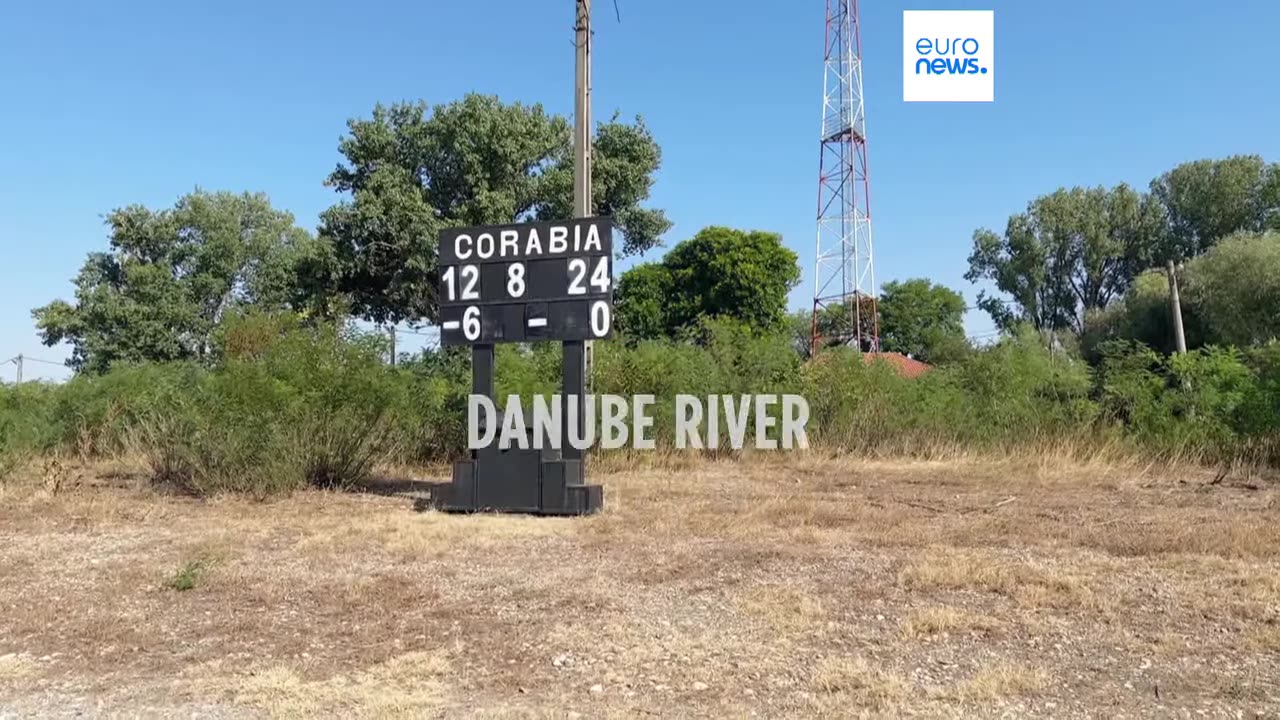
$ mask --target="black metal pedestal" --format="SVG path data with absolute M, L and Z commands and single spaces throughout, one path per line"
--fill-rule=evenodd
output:
M 583 515 L 597 512 L 603 508 L 603 491 L 601 485 L 585 485 L 582 452 L 568 446 L 567 412 L 563 434 L 564 450 L 542 449 L 528 449 L 491 447 L 472 451 L 472 459 L 454 464 L 451 484 L 442 489 L 442 497 L 435 498 L 437 507 L 449 512 L 479 512 L 484 511 L 557 515 Z M 583 344 L 579 342 L 564 342 L 564 397 L 576 396 L 583 402 Z M 474 345 L 473 350 L 473 392 L 494 398 L 494 345 Z
M 603 494 L 601 486 L 583 484 L 581 462 L 571 460 L 542 460 L 539 451 L 514 449 L 506 451 L 481 451 L 472 461 L 456 463 L 442 508 L 452 512 L 496 511 L 545 515 L 582 515 L 596 512 L 603 508 Z

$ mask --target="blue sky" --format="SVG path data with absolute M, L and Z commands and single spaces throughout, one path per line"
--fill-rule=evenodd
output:
M 368 115 L 374 103 L 423 98 L 434 105 L 476 91 L 543 105 L 567 116 L 572 108 L 571 0 L 389 1 L 352 2 L 231 0 L 203 3 L 121 1 L 8 3 L 0 11 L 0 159 L 0 360 L 19 354 L 60 361 L 67 351 L 40 346 L 28 311 L 56 297 L 71 297 L 70 281 L 87 252 L 105 247 L 103 213 L 130 202 L 163 208 L 193 188 L 264 191 L 308 228 L 336 197 L 321 181 L 339 159 L 335 148 L 349 117 Z M 862 31 L 878 280 L 924 276 L 961 290 L 971 303 L 977 290 L 962 279 L 974 228 L 1003 226 L 1030 198 L 1063 185 L 1145 184 L 1158 173 L 1186 160 L 1252 152 L 1280 161 L 1280 74 L 1274 56 L 1280 4 L 1269 0 L 1079 0 L 1069 3 L 1034 0 L 863 0 Z M 799 254 L 807 275 L 792 304 L 806 305 L 811 283 L 822 72 L 824 0 L 620 0 L 621 24 L 608 0 L 596 0 L 595 114 L 643 114 L 665 152 L 652 201 L 674 220 L 668 246 L 713 223 L 778 231 Z M 996 102 L 989 104 L 902 103 L 901 37 L 903 9 L 994 9 L 996 13 Z M 27 377 L 66 377 L 57 366 L 28 365 Z M 966 321 L 972 335 L 990 330 L 990 320 L 976 311 Z M 1 366 L 0 377 L 12 379 L 12 366 Z

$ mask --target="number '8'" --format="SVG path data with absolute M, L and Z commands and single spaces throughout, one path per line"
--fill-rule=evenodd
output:
M 525 268 L 523 263 L 513 263 L 508 266 L 507 281 L 507 292 L 510 297 L 523 297 L 526 288 L 525 277 Z

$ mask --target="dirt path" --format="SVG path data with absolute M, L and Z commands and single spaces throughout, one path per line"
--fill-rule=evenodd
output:
M 414 486 L 386 486 L 381 494 L 306 493 L 278 502 L 200 501 L 154 495 L 128 476 L 86 471 L 82 483 L 52 494 L 36 480 L 0 487 L 0 716 L 307 717 L 316 715 L 433 717 L 840 716 L 1256 717 L 1280 715 L 1280 489 L 1266 483 L 1069 464 L 870 462 L 793 458 L 607 475 L 608 512 L 586 520 L 450 515 L 415 511 Z

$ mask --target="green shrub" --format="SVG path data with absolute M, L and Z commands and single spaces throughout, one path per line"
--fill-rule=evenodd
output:
M 185 562 L 173 575 L 166 579 L 164 586 L 175 591 L 183 592 L 195 589 L 205 576 L 211 565 L 209 560 L 202 558 Z
M 806 368 L 806 394 L 811 403 L 813 436 L 822 444 L 859 452 L 926 453 L 961 445 L 984 448 L 1022 444 L 1034 440 L 1091 435 L 1098 408 L 1089 398 L 1090 376 L 1084 363 L 1049 353 L 1034 336 L 1015 336 L 989 348 L 972 352 L 916 378 L 905 378 L 885 361 L 867 362 L 864 356 L 848 349 L 828 350 Z
M 681 339 L 596 344 L 593 393 L 656 396 L 651 435 L 661 448 L 674 445 L 674 399 L 678 395 L 802 394 L 810 403 L 809 442 L 816 447 L 858 453 L 930 455 L 965 448 L 1008 450 L 1043 441 L 1085 444 L 1120 436 L 1159 456 L 1280 463 L 1280 342 L 1247 353 L 1213 347 L 1170 358 L 1133 342 L 1103 342 L 1094 347 L 1101 360 L 1093 371 L 1073 353 L 1047 350 L 1037 334 L 1016 334 L 990 347 L 971 350 L 917 378 L 904 378 L 892 367 L 847 349 L 829 349 L 803 363 L 791 335 L 759 332 L 728 320 L 703 320 Z M 471 388 L 470 351 L 462 347 L 429 352 L 394 369 L 384 363 L 385 338 L 334 327 L 308 327 L 288 318 L 248 316 L 229 319 L 217 334 L 219 363 L 212 367 L 184 363 L 120 366 L 101 376 L 80 376 L 61 386 L 0 387 L 0 474 L 38 453 L 72 451 L 86 458 L 139 451 L 158 482 L 198 495 L 232 492 L 264 497 L 308 486 L 342 488 L 362 483 L 381 462 L 441 463 L 466 455 L 466 400 Z M 560 393 L 560 345 L 545 343 L 531 346 L 500 346 L 496 357 L 498 398 L 517 393 L 530 405 L 534 396 Z M 719 449 L 728 447 L 722 423 Z
M 305 478 L 297 449 L 291 443 L 291 419 L 296 415 L 287 387 L 270 377 L 261 367 L 234 364 L 214 372 L 202 373 L 192 385 L 159 399 L 145 410 L 139 424 L 139 446 L 150 465 L 155 481 L 198 496 L 234 491 L 260 497 L 288 492 L 303 485 Z
M 40 383 L 28 383 L 18 386 L 0 385 L 0 482 L 12 474 L 36 454 L 52 449 L 56 444 L 56 428 L 50 410 L 57 391 L 55 387 Z
M 187 492 L 202 495 L 233 491 L 262 497 L 291 491 L 306 485 L 329 488 L 348 487 L 366 480 L 377 463 L 394 455 L 403 441 L 396 413 L 406 412 L 408 388 L 396 372 L 381 363 L 379 342 L 363 334 L 324 328 L 287 328 L 267 341 L 254 342 L 252 350 L 228 353 L 222 365 L 211 370 L 187 369 L 186 384 L 164 383 L 162 392 L 153 391 L 138 413 L 139 443 L 157 480 Z M 260 327 L 260 318 L 244 320 Z
M 406 389 L 403 408 L 396 414 L 397 432 L 403 440 L 398 460 L 422 464 L 460 459 L 464 456 L 466 447 L 466 400 L 471 388 L 470 352 L 463 348 L 448 348 L 442 351 L 426 353 L 418 359 L 400 365 L 399 376 Z
M 1138 440 L 1159 453 L 1224 460 L 1240 453 L 1242 448 L 1255 445 L 1269 446 L 1268 434 L 1275 434 L 1279 404 L 1271 381 L 1260 381 L 1259 372 L 1246 364 L 1243 354 L 1233 348 L 1208 347 L 1166 357 L 1136 343 L 1115 342 L 1102 345 L 1103 360 L 1097 371 L 1100 398 L 1106 415 L 1125 426 Z M 1268 365 L 1271 359 L 1259 357 L 1261 364 Z

